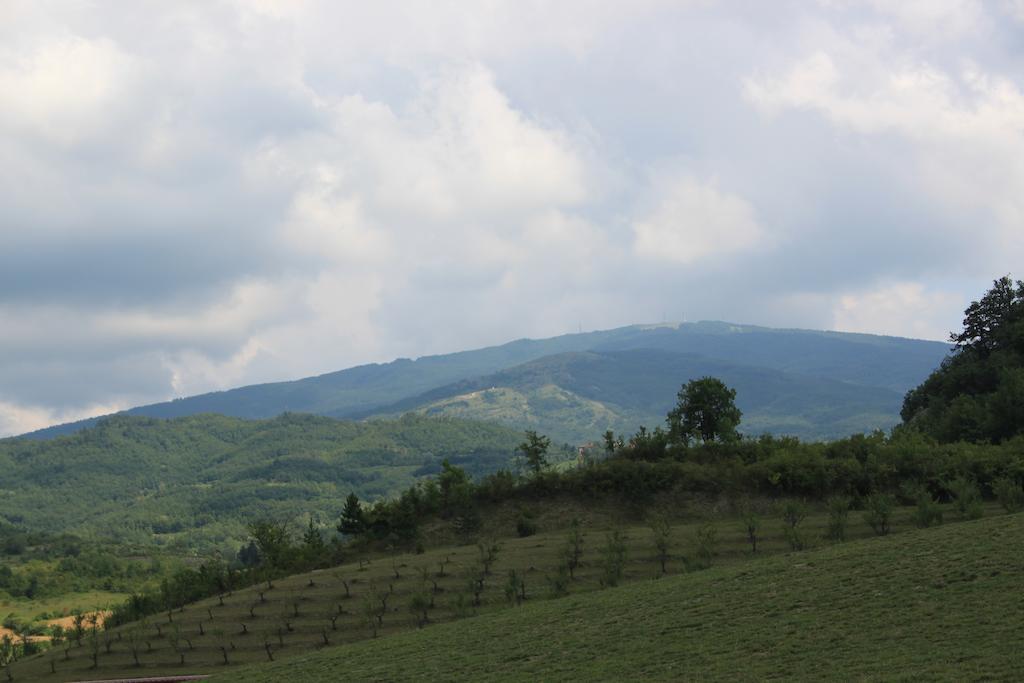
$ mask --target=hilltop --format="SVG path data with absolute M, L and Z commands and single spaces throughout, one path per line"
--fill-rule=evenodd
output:
M 286 412 L 303 412 L 338 418 L 363 418 L 412 411 L 500 421 L 508 427 L 543 429 L 558 441 L 574 442 L 595 439 L 606 429 L 635 429 L 638 424 L 659 425 L 682 383 L 699 375 L 720 374 L 739 386 L 747 430 L 792 434 L 804 438 L 832 438 L 853 432 L 887 428 L 897 423 L 902 396 L 932 372 L 949 352 L 944 343 L 860 334 L 778 329 L 714 322 L 671 325 L 643 325 L 536 340 L 522 339 L 495 347 L 363 366 L 293 381 L 248 386 L 129 409 L 128 414 L 165 418 L 214 413 L 249 419 L 265 419 Z M 43 438 L 72 433 L 97 422 L 94 418 L 40 430 L 25 436 Z M 769 386 L 777 394 L 758 390 Z

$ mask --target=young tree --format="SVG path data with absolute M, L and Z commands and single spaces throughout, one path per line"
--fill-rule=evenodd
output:
M 354 492 L 350 492 L 347 498 L 341 514 L 341 520 L 337 527 L 339 532 L 351 536 L 358 536 L 364 533 L 367 527 L 367 522 L 365 513 L 358 497 Z
M 792 550 L 801 550 L 805 547 L 805 542 L 799 530 L 799 526 L 807 514 L 807 508 L 802 501 L 791 500 L 786 502 L 783 508 L 783 533 Z
M 579 567 L 583 552 L 583 548 L 585 536 L 582 532 L 581 524 L 579 518 L 575 518 L 571 521 L 569 534 L 564 552 L 565 563 L 569 573 L 570 579 L 574 579 L 574 572 Z
M 733 441 L 739 438 L 736 429 L 740 422 L 742 413 L 734 404 L 736 392 L 725 385 L 721 380 L 711 377 L 704 377 L 687 382 L 679 391 L 677 405 L 667 416 L 670 436 L 674 442 L 688 444 L 692 438 L 698 438 L 705 443 L 717 441 Z
M 891 495 L 881 493 L 875 493 L 868 496 L 864 499 L 864 519 L 878 536 L 889 534 L 891 516 L 895 503 Z
M 653 544 L 656 552 L 656 556 L 659 562 L 662 576 L 667 573 L 667 561 L 671 558 L 669 553 L 671 538 L 671 526 L 666 516 L 660 516 L 651 521 L 652 537 Z
M 977 519 L 983 516 L 983 510 L 981 494 L 977 484 L 972 480 L 962 475 L 946 483 L 946 487 L 953 496 L 955 506 L 962 518 L 971 519 Z
M 827 532 L 827 537 L 831 540 L 840 542 L 845 540 L 846 534 L 847 522 L 850 506 L 850 499 L 844 496 L 834 496 L 829 498 L 826 504 L 829 513 Z
M 550 443 L 550 439 L 542 435 L 538 435 L 535 431 L 529 430 L 525 432 L 526 440 L 517 446 L 517 451 L 522 453 L 528 468 L 535 476 L 548 466 L 546 456 Z
M 757 550 L 757 545 L 760 537 L 761 517 L 759 512 L 754 504 L 747 499 L 740 505 L 740 516 L 744 531 L 751 546 L 752 552 L 756 554 Z
M 602 587 L 615 587 L 621 581 L 625 567 L 627 550 L 624 536 L 616 529 L 607 534 L 605 547 L 603 551 L 603 570 L 601 581 Z
M 1019 481 L 1009 476 L 1004 476 L 996 479 L 992 483 L 992 489 L 997 499 L 1006 512 L 1013 513 L 1024 510 L 1024 488 Z
M 711 567 L 713 558 L 717 544 L 717 532 L 714 526 L 708 525 L 704 525 L 697 529 L 696 534 L 695 560 L 692 564 L 692 568 L 697 569 L 706 569 Z
M 273 568 L 282 568 L 288 565 L 292 551 L 291 537 L 286 523 L 267 520 L 260 520 L 249 524 L 247 530 L 252 540 L 256 545 L 264 562 Z

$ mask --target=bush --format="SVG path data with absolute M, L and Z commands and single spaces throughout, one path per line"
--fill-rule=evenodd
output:
M 964 476 L 959 476 L 948 482 L 946 487 L 954 499 L 954 505 L 962 518 L 971 519 L 977 519 L 983 516 L 982 500 L 979 488 L 974 481 Z
M 920 528 L 925 528 L 942 524 L 943 518 L 941 509 L 929 490 L 923 484 L 915 483 L 904 486 L 904 495 L 916 505 L 914 516 L 915 524 Z
M 538 527 L 532 513 L 526 510 L 521 510 L 517 518 L 516 525 L 516 530 L 519 537 L 528 537 L 537 533 Z
M 891 495 L 880 493 L 875 493 L 864 499 L 864 517 L 865 521 L 877 535 L 885 535 L 889 533 L 892 512 L 895 505 L 895 501 Z
M 799 526 L 807 514 L 807 510 L 806 506 L 802 501 L 790 500 L 784 505 L 782 515 L 784 524 L 783 529 L 783 533 L 792 550 L 801 550 L 805 547 L 805 543 L 800 533 Z
M 828 516 L 827 537 L 831 540 L 840 542 L 845 540 L 848 516 L 851 501 L 848 497 L 842 496 L 833 496 L 828 499 L 827 504 Z
M 1020 482 L 1008 476 L 1004 476 L 996 479 L 992 482 L 992 490 L 1002 507 L 1009 513 L 1013 513 L 1024 510 L 1024 489 Z
M 712 561 L 717 543 L 717 531 L 712 525 L 706 525 L 699 528 L 696 533 L 696 540 L 695 559 L 691 564 L 691 568 L 696 569 L 707 569 L 712 565 Z
M 619 530 L 614 530 L 607 535 L 604 551 L 603 573 L 601 579 L 602 587 L 613 587 L 617 586 L 623 575 L 626 559 L 626 548 L 625 539 Z

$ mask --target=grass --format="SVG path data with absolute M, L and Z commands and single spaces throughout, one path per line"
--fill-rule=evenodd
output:
M 215 677 L 218 682 L 373 680 L 637 680 L 755 680 L 788 679 L 851 680 L 1020 680 L 1024 675 L 1024 561 L 1024 515 L 1018 514 L 855 542 L 640 583 L 606 591 L 533 604 L 433 628 L 343 647 Z
M 90 591 L 69 593 L 55 597 L 34 599 L 14 598 L 0 599 L 0 617 L 12 616 L 15 621 L 26 622 L 47 621 L 54 618 L 70 616 L 76 609 L 84 613 L 106 608 L 123 602 L 128 596 L 123 593 L 103 591 Z
M 886 595 L 914 596 L 917 589 L 907 585 L 908 556 L 922 577 L 920 597 L 937 613 L 949 597 L 959 609 L 964 585 L 983 589 L 979 599 L 994 603 L 1022 577 L 1020 562 L 1010 567 L 1024 535 L 1024 516 L 1006 516 L 922 532 L 909 531 L 911 508 L 897 510 L 893 528 L 900 534 L 875 540 L 857 512 L 850 513 L 850 542 L 829 548 L 822 539 L 826 516 L 812 515 L 803 522 L 804 536 L 822 549 L 788 554 L 777 515 L 765 516 L 758 556 L 752 556 L 737 519 L 725 517 L 714 523 L 719 540 L 712 570 L 685 574 L 694 557 L 696 532 L 706 521 L 673 526 L 667 577 L 653 581 L 660 573 L 649 527 L 619 527 L 627 537 L 626 588 L 600 591 L 606 530 L 597 520 L 586 527 L 583 562 L 566 598 L 550 600 L 550 581 L 566 544 L 565 530 L 502 541 L 491 574 L 485 578 L 479 607 L 473 607 L 469 583 L 478 574 L 479 548 L 469 545 L 375 559 L 367 565 L 352 564 L 293 577 L 213 598 L 109 632 L 97 634 L 97 667 L 93 669 L 91 636 L 13 665 L 14 680 L 53 681 L 219 672 L 236 666 L 264 663 L 234 680 L 282 680 L 278 667 L 312 667 L 308 674 L 283 676 L 290 680 L 332 680 L 356 670 L 360 679 L 484 677 L 605 678 L 640 674 L 663 678 L 696 675 L 691 663 L 708 661 L 708 676 L 727 677 L 739 660 L 759 677 L 814 673 L 804 659 L 831 660 L 832 650 L 865 634 L 836 634 L 836 627 L 878 633 L 881 644 L 894 637 L 894 619 L 881 608 L 894 603 Z M 527 601 L 512 609 L 504 593 L 510 569 L 525 580 Z M 412 604 L 417 594 L 433 599 L 428 628 L 418 631 Z M 375 641 L 363 608 L 388 592 Z M 910 611 L 902 622 L 909 634 L 929 613 Z M 871 600 L 880 601 L 876 611 L 848 615 L 840 612 Z M 1010 614 L 991 610 L 994 626 L 1007 623 Z M 974 565 L 983 560 L 997 569 L 992 577 Z M 1015 627 L 1022 633 L 1022 606 L 1017 598 Z M 140 666 L 134 666 L 131 644 L 134 638 Z M 956 578 L 959 571 L 975 576 L 969 583 Z M 950 623 L 952 638 L 966 636 Z M 971 602 L 967 615 L 981 619 Z M 830 631 L 835 641 L 820 641 Z

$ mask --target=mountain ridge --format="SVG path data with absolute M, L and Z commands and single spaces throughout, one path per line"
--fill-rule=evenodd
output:
M 693 323 L 644 324 L 538 339 L 522 339 L 478 349 L 359 366 L 290 381 L 256 384 L 134 407 L 118 413 L 166 419 L 211 412 L 246 419 L 264 419 L 286 412 L 304 412 L 338 418 L 361 419 L 381 413 L 393 414 L 392 407 L 452 385 L 494 375 L 543 358 L 570 352 L 664 351 L 695 354 L 714 361 L 768 369 L 905 393 L 928 375 L 948 353 L 948 345 L 938 342 L 856 333 L 794 329 L 780 329 L 715 321 Z M 96 423 L 100 416 L 34 431 L 20 436 L 38 439 L 73 433 Z M 616 403 L 616 397 L 605 396 L 601 402 Z

